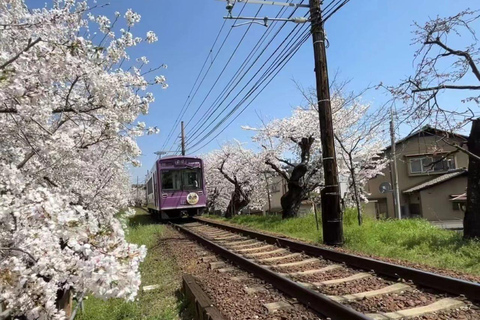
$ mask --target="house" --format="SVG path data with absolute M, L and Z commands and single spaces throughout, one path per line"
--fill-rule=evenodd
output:
M 445 225 L 451 222 L 452 225 L 460 225 L 464 215 L 459 201 L 452 201 L 455 197 L 464 193 L 467 185 L 467 179 L 468 155 L 458 150 L 455 145 L 462 146 L 466 145 L 467 137 L 459 134 L 453 134 L 427 126 L 396 142 L 396 155 L 395 160 L 397 168 L 401 214 L 402 218 L 419 217 L 429 220 L 433 223 Z M 393 193 L 385 186 L 393 186 L 391 164 L 383 171 L 384 175 L 379 175 L 368 182 L 367 189 L 369 202 L 366 206 L 366 213 L 377 217 L 390 218 L 395 218 Z M 386 157 L 391 157 L 391 145 L 384 150 Z
M 287 192 L 288 188 L 288 183 L 284 178 L 279 175 L 275 173 L 268 172 L 264 174 L 267 184 L 267 202 L 263 209 L 263 212 L 274 213 L 278 213 L 282 212 L 281 199 L 283 195 Z M 299 215 L 308 214 L 313 212 L 313 202 L 307 199 L 305 199 L 302 203 L 299 210 Z

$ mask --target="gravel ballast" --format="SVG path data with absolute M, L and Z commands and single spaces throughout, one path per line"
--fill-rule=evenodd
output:
M 289 320 L 304 320 L 323 319 L 292 299 L 285 296 L 268 284 L 237 268 L 232 272 L 221 273 L 216 270 L 210 270 L 208 262 L 202 262 L 201 257 L 197 252 L 207 250 L 188 239 L 182 234 L 171 228 L 169 228 L 163 236 L 160 245 L 165 246 L 167 252 L 176 259 L 178 265 L 183 272 L 191 274 L 197 278 L 199 284 L 202 288 L 209 296 L 218 309 L 225 315 L 227 319 L 236 320 L 250 319 Z M 280 310 L 272 314 L 268 314 L 268 310 L 263 305 L 272 302 L 288 302 L 294 307 L 288 310 Z M 266 290 L 247 294 L 247 288 L 257 288 L 263 286 Z M 234 277 L 240 277 L 241 281 L 235 281 L 231 279 Z M 228 262 L 225 267 L 232 267 Z M 217 260 L 222 261 L 218 256 Z

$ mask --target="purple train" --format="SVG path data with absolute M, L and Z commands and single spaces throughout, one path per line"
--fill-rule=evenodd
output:
M 165 220 L 198 215 L 204 211 L 207 199 L 202 159 L 196 157 L 180 156 L 172 156 L 159 159 L 155 163 L 152 169 L 147 175 L 147 206 L 150 213 L 161 220 Z

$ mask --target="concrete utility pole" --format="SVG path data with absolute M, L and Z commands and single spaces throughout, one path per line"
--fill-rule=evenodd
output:
M 395 140 L 394 117 L 393 107 L 391 110 L 390 132 L 391 142 L 391 159 L 392 157 L 391 163 L 393 183 L 393 187 L 394 209 L 395 217 L 401 220 L 401 210 L 399 192 L 398 178 L 398 174 L 396 162 L 396 144 Z
M 185 156 L 185 140 L 184 127 L 184 123 L 185 122 L 181 121 L 181 150 L 182 156 Z
M 253 0 L 248 0 L 247 3 L 253 3 L 265 5 L 290 6 L 294 6 L 298 8 L 309 8 L 310 12 L 311 30 L 313 41 L 315 63 L 316 83 L 321 136 L 323 162 L 325 181 L 325 186 L 321 193 L 323 235 L 325 244 L 330 245 L 339 246 L 343 244 L 343 229 L 342 212 L 340 204 L 340 191 L 335 150 L 333 125 L 330 96 L 326 54 L 325 37 L 325 33 L 323 27 L 322 14 L 320 6 L 320 0 L 309 0 L 309 5 Z M 227 5 L 228 15 L 224 19 L 247 20 L 251 21 L 246 23 L 254 23 L 258 20 L 263 20 L 266 27 L 269 21 L 288 21 L 296 23 L 305 23 L 310 20 L 303 18 L 286 18 L 234 17 L 232 14 L 232 10 L 236 2 L 235 0 L 227 0 Z M 329 16 L 345 4 L 345 2 L 334 9 Z
M 322 222 L 324 243 L 328 245 L 342 245 L 344 240 L 343 237 L 343 228 L 342 215 L 340 203 L 340 193 L 337 164 L 335 150 L 333 125 L 329 86 L 324 29 L 322 19 L 320 5 L 320 0 L 310 0 L 311 31 L 313 40 L 314 55 L 315 63 L 316 85 L 318 103 L 322 150 L 323 165 L 325 181 L 325 186 L 321 192 Z

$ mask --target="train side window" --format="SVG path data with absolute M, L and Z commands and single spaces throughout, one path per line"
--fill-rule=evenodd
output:
M 149 194 L 153 193 L 152 180 L 153 179 L 149 179 L 147 183 L 147 194 Z

